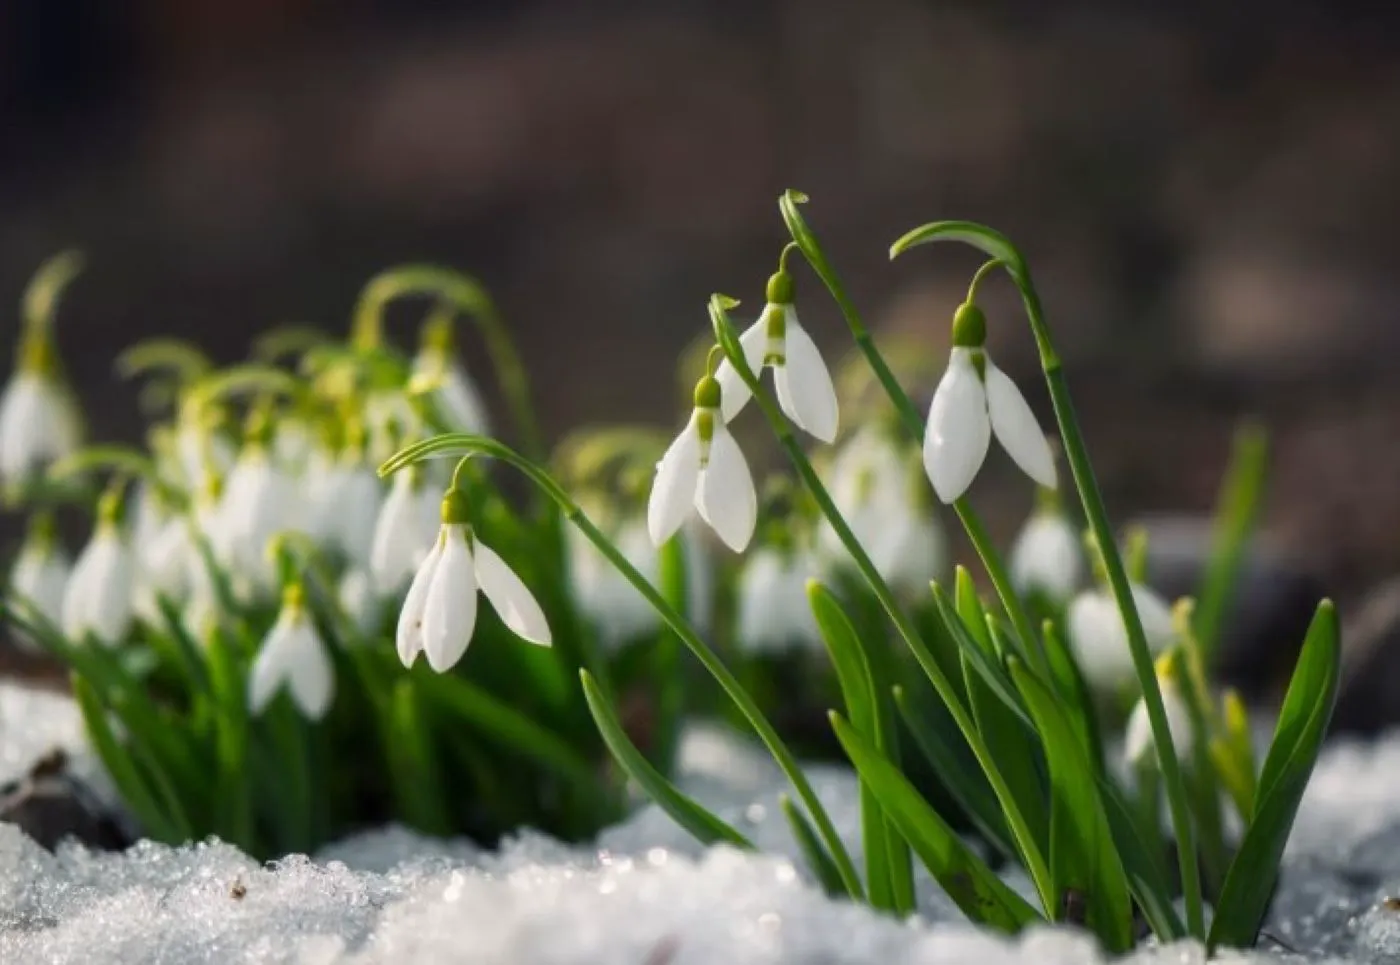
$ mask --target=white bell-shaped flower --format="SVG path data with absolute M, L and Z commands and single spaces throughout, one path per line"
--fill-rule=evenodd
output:
M 453 430 L 489 435 L 490 427 L 486 409 L 476 385 L 467 372 L 457 360 L 453 316 L 450 311 L 437 311 L 424 322 L 419 351 L 414 360 L 412 381 L 434 385 L 431 397 L 436 412 Z
M 1067 619 L 1069 636 L 1081 672 L 1090 688 L 1104 693 L 1119 690 L 1136 679 L 1127 633 L 1121 614 L 1111 593 L 1105 589 L 1093 589 L 1079 594 L 1070 604 Z M 1171 609 L 1163 598 L 1148 587 L 1134 583 L 1130 589 L 1142 624 L 1149 651 L 1155 657 L 1170 647 L 1176 635 Z
M 35 517 L 25 541 L 16 557 L 8 577 L 7 595 L 32 611 L 45 622 L 54 626 L 60 625 L 64 596 L 72 570 L 72 564 L 67 554 L 57 542 L 51 516 L 44 514 Z M 21 635 L 17 639 L 32 647 L 33 642 Z
M 353 568 L 346 571 L 340 580 L 337 589 L 337 599 L 342 610 L 361 634 L 370 635 L 378 629 L 383 611 L 384 601 L 375 588 L 373 580 L 367 571 L 361 568 Z
M 331 543 L 344 557 L 352 567 L 361 568 L 369 565 L 374 547 L 378 523 L 384 498 L 384 487 L 376 472 L 355 453 L 347 453 L 340 466 L 334 503 L 336 524 L 330 531 L 332 535 Z M 322 508 L 329 511 L 331 503 Z
M 960 306 L 953 324 L 953 344 L 948 367 L 937 387 L 930 407 L 924 443 L 924 466 L 936 493 L 944 503 L 953 503 L 966 492 L 984 461 L 993 433 L 1014 462 L 1041 487 L 1056 488 L 1056 471 L 1050 447 L 1030 407 L 1013 381 L 997 368 L 985 351 L 985 320 L 976 305 L 969 303 Z
M 815 343 L 800 323 L 793 302 L 793 286 L 791 276 L 781 268 L 768 282 L 767 302 L 757 321 L 741 335 L 740 342 L 748 367 L 758 376 L 766 366 L 773 369 L 775 391 L 780 407 L 797 426 L 826 444 L 835 440 L 839 425 L 839 407 L 832 376 Z M 751 392 L 729 360 L 725 359 L 714 374 L 723 390 L 722 410 L 725 423 L 731 421 L 751 398 Z
M 439 510 L 440 497 L 428 487 L 418 466 L 411 466 L 394 474 L 388 495 L 384 498 L 376 521 L 369 560 L 369 572 L 376 590 L 383 596 L 391 596 L 400 592 L 413 577 L 434 543 L 440 525 Z
M 19 368 L 0 394 L 0 484 L 16 485 L 44 466 L 72 452 L 80 443 L 81 427 L 73 400 L 60 381 L 52 365 L 42 365 L 33 358 L 34 351 L 27 345 L 21 347 L 30 358 L 22 358 Z
M 295 584 L 286 589 L 278 618 L 262 643 L 249 675 L 248 703 L 251 714 L 260 714 L 280 689 L 286 687 L 302 715 L 310 720 L 320 720 L 330 707 L 334 693 L 334 669 L 329 652 L 305 605 L 303 588 Z
M 696 386 L 694 407 L 690 420 L 659 461 L 648 505 L 648 531 L 655 546 L 663 545 L 687 520 L 693 507 L 731 549 L 741 553 L 753 535 L 757 513 L 757 497 L 749 466 L 721 416 L 722 389 L 716 378 L 706 376 Z
M 395 634 L 398 653 L 405 666 L 410 666 L 421 651 L 434 671 L 446 672 L 462 658 L 471 640 L 476 621 L 478 591 L 484 594 L 509 630 L 529 642 L 549 646 L 553 641 L 543 610 L 519 576 L 494 551 L 476 538 L 469 523 L 465 495 L 454 487 L 443 497 L 441 513 L 442 522 L 436 543 L 415 576 L 404 602 Z
M 1189 764 L 1192 758 L 1195 736 L 1192 718 L 1175 673 L 1158 671 L 1158 680 L 1172 743 L 1177 758 L 1184 765 Z M 1131 767 L 1156 766 L 1156 747 L 1145 703 L 1140 697 L 1128 720 L 1125 733 L 1124 758 Z
M 122 529 L 120 497 L 114 492 L 103 496 L 99 506 L 98 521 L 92 537 L 77 559 L 65 591 L 62 608 L 62 629 L 70 641 L 81 643 L 90 635 L 104 645 L 115 646 L 126 636 L 133 619 L 133 593 L 136 563 L 129 539 Z
M 189 405 L 182 408 L 175 430 L 172 453 L 180 477 L 192 488 L 198 488 L 211 472 L 222 476 L 228 472 L 237 457 L 237 449 L 223 430 L 223 416 L 218 409 L 208 407 L 202 408 Z
M 284 530 L 306 530 L 308 524 L 297 485 L 272 456 L 267 447 L 254 438 L 242 451 L 224 482 L 223 506 L 220 512 L 230 545 L 232 568 L 258 591 L 270 591 L 274 582 L 273 564 L 268 554 L 268 546 L 273 537 Z
M 657 632 L 660 627 L 660 617 L 648 601 L 597 549 L 576 527 L 569 527 L 567 533 L 569 569 L 574 598 L 579 608 L 597 630 L 601 642 L 610 650 L 615 650 L 630 642 Z M 635 518 L 610 526 L 596 506 L 588 514 L 601 526 L 606 526 L 609 537 L 620 552 L 645 579 L 655 584 L 659 576 L 659 557 L 642 520 Z
M 947 546 L 944 533 L 927 498 L 917 452 L 903 447 L 882 428 L 865 424 L 842 445 L 825 474 L 830 497 L 881 577 L 903 596 L 927 595 L 929 581 L 937 578 L 947 566 Z M 827 520 L 818 527 L 819 545 L 825 559 L 838 566 L 850 565 L 849 555 Z
M 821 638 L 807 595 L 807 581 L 816 574 L 809 554 L 762 545 L 747 560 L 739 580 L 737 607 L 737 643 L 745 651 L 751 653 L 777 653 L 796 648 L 821 648 Z
M 1083 551 L 1079 537 L 1063 513 L 1057 507 L 1047 506 L 1036 511 L 1027 522 L 1013 545 L 1010 556 L 1010 574 L 1014 585 L 1021 593 L 1040 593 L 1053 602 L 1062 603 L 1071 597 L 1083 576 L 1084 566 Z

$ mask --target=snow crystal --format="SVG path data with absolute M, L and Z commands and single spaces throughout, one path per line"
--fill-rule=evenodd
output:
M 520 831 L 489 852 L 468 842 L 431 840 L 394 825 L 338 842 L 312 859 L 296 855 L 264 866 L 217 840 L 175 849 L 144 842 L 119 856 L 65 844 L 51 855 L 11 826 L 0 825 L 0 962 L 26 963 L 376 965 L 456 963 L 674 965 L 773 963 L 951 963 L 1097 965 L 1106 961 L 1089 935 L 1071 929 L 1035 928 L 1013 940 L 971 927 L 922 870 L 917 873 L 921 915 L 904 923 L 825 896 L 812 882 L 778 805 L 787 786 L 761 751 L 716 729 L 694 730 L 683 743 L 681 784 L 759 845 L 763 853 L 700 847 L 651 805 L 601 835 L 594 846 L 570 846 L 533 831 Z M 1266 932 L 1278 947 L 1297 950 L 1311 961 L 1400 961 L 1400 808 L 1390 794 L 1400 751 L 1399 736 L 1370 745 L 1340 744 L 1326 753 L 1304 804 Z M 12 777 L 54 745 L 80 752 L 80 721 L 64 699 L 1 686 L 0 767 Z M 810 781 L 858 863 L 858 785 L 849 770 L 832 766 L 811 768 Z M 1120 961 L 1134 965 L 1192 965 L 1206 960 L 1199 944 L 1181 943 L 1142 949 Z M 1287 962 L 1285 954 L 1259 951 L 1219 955 L 1217 962 L 1252 965 Z M 1025 875 L 1007 874 L 1014 888 L 1031 893 Z

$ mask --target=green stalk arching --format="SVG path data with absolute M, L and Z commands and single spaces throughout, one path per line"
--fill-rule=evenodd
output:
M 915 246 L 936 241 L 961 241 L 1002 262 L 1020 293 L 1036 344 L 1071 472 L 1089 525 L 1101 549 L 1106 575 L 1128 634 L 1129 647 L 1142 692 L 1156 747 L 1178 845 L 1178 855 L 1189 929 L 1194 936 L 1204 939 L 1204 919 L 1197 851 L 1183 775 L 1173 746 L 1153 661 L 1124 567 L 1073 408 L 1059 358 L 1054 349 L 1035 288 L 1023 257 L 1010 241 L 993 230 L 971 222 L 935 222 L 910 231 L 891 246 L 892 258 Z
M 880 575 L 835 505 L 812 465 L 806 457 L 787 423 L 767 396 L 748 364 L 738 344 L 736 331 L 726 311 L 736 303 L 722 295 L 713 295 L 710 302 L 710 311 L 717 336 L 736 372 L 748 387 L 801 478 L 905 642 L 924 668 L 991 783 L 1047 911 L 1054 909 L 1053 885 L 1048 867 L 1039 851 L 1033 834 L 1016 804 L 1009 787 L 949 680 L 932 658 L 929 649 L 903 612 L 888 585 Z
M 779 207 L 794 242 L 827 288 L 839 308 L 858 347 L 896 409 L 903 424 L 914 440 L 921 443 L 925 429 L 923 416 L 899 383 L 875 345 L 872 336 L 797 207 L 808 199 L 799 192 L 790 189 L 780 198 Z M 1048 662 L 1034 627 L 1011 581 L 1006 566 L 987 535 L 985 526 L 965 498 L 955 501 L 953 507 L 969 537 L 1018 636 L 1024 643 L 1027 659 L 1046 680 L 1050 680 Z
M 862 901 L 864 893 L 853 863 L 830 818 L 790 750 L 729 669 L 644 576 L 626 558 L 543 468 L 497 440 L 475 435 L 459 433 L 438 436 L 405 448 L 378 468 L 383 477 L 423 459 L 474 454 L 490 456 L 516 468 L 558 506 L 563 516 L 575 525 L 621 574 L 640 592 L 731 698 L 765 745 L 809 811 L 837 866 L 849 896 Z

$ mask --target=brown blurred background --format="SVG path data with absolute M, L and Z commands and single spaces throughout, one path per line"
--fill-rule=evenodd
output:
M 1347 600 L 1400 567 L 1399 327 L 1400 16 L 1346 3 L 1104 3 L 685 0 L 601 3 L 252 0 L 5 0 L 0 5 L 0 302 L 14 307 L 29 273 L 59 247 L 79 244 L 91 259 L 59 318 L 64 350 L 99 437 L 136 438 L 134 392 L 111 376 L 114 352 L 154 333 L 196 337 L 225 361 L 241 356 L 251 334 L 289 320 L 342 328 L 361 282 L 389 263 L 428 259 L 474 271 L 492 288 L 520 339 L 552 436 L 591 420 L 668 418 L 675 354 L 705 327 L 704 299 L 715 289 L 756 301 L 784 236 L 774 200 L 788 186 L 812 195 L 807 214 L 870 319 L 939 344 L 976 258 L 929 248 L 890 266 L 887 243 L 918 222 L 948 217 L 981 219 L 1012 235 L 1032 259 L 1114 515 L 1209 509 L 1236 418 L 1257 413 L 1273 433 L 1275 472 L 1265 521 L 1273 543 Z M 989 293 L 996 354 L 1016 375 L 1035 378 L 1030 339 L 1002 289 Z M 1003 464 L 981 494 L 998 534 L 1013 532 L 1029 497 Z M 827 347 L 844 346 L 839 316 L 805 269 L 797 283 L 805 321 Z M 16 315 L 8 307 L 0 331 L 6 370 Z

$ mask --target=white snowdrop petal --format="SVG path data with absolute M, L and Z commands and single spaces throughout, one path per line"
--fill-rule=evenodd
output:
M 248 700 L 250 712 L 256 715 L 264 710 L 285 680 L 290 656 L 289 645 L 293 640 L 294 625 L 290 614 L 282 613 L 278 618 L 262 643 L 249 674 L 248 691 Z
M 334 669 L 325 645 L 310 620 L 303 616 L 297 622 L 287 648 L 285 659 L 285 673 L 288 686 L 294 701 L 308 720 L 320 720 L 329 709 L 334 692 Z
M 382 497 L 382 486 L 373 470 L 363 465 L 345 475 L 335 504 L 336 544 L 353 566 L 367 565 L 373 552 Z
M 695 499 L 700 467 L 700 440 L 695 413 L 659 461 L 649 500 L 647 518 L 649 535 L 656 546 L 664 544 L 682 525 L 689 514 Z
M 721 388 L 721 414 L 724 421 L 729 422 L 742 410 L 751 397 L 751 392 L 729 359 L 725 357 L 715 371 L 715 377 Z M 756 375 L 761 374 L 763 361 L 766 350 L 766 312 L 761 312 L 758 320 L 740 335 L 739 343 L 749 368 Z
M 949 365 L 936 390 L 930 408 L 923 448 L 924 467 L 937 495 L 945 503 L 953 503 L 965 493 L 984 461 L 990 441 L 991 428 L 988 416 L 986 394 L 967 348 L 954 348 L 950 354 Z
M 423 651 L 432 669 L 444 673 L 459 661 L 469 645 L 475 625 L 477 609 L 477 587 L 473 563 L 464 526 L 459 523 L 443 526 L 446 536 L 440 558 L 427 593 L 422 623 Z
M 402 607 L 396 629 L 396 648 L 400 659 L 405 667 L 410 667 L 423 648 L 423 624 L 428 592 L 441 559 L 445 541 L 440 537 L 418 569 L 409 588 Z
M 775 388 L 781 407 L 795 424 L 822 442 L 831 443 L 836 438 L 839 422 L 839 406 L 831 374 L 813 340 L 800 324 L 793 306 L 786 306 L 785 365 L 774 368 Z
M 1169 731 L 1176 756 L 1181 763 L 1186 764 L 1192 759 L 1194 733 L 1189 710 L 1177 686 L 1169 682 L 1162 682 L 1161 687 L 1163 703 Z M 1156 747 L 1145 702 L 1140 698 L 1128 720 L 1125 733 L 1124 756 L 1130 765 L 1140 765 L 1150 760 L 1155 760 Z
M 715 422 L 708 465 L 701 474 L 695 504 L 701 515 L 727 545 L 736 552 L 742 552 L 752 537 L 756 523 L 757 497 L 748 465 L 736 441 L 722 424 Z
M 1069 598 L 1082 576 L 1083 556 L 1078 535 L 1065 517 L 1058 513 L 1038 512 L 1031 518 L 1018 536 L 1010 555 L 1010 569 L 1013 582 L 1022 592 L 1037 591 L 1054 600 L 1061 601 Z
M 1169 604 L 1155 591 L 1135 582 L 1131 587 L 1134 603 L 1141 621 L 1149 649 L 1155 657 L 1169 647 L 1175 637 L 1175 625 Z
M 539 604 L 525 584 L 497 553 L 478 539 L 474 543 L 472 553 L 477 581 L 481 590 L 508 628 L 518 636 L 532 643 L 547 646 L 551 645 L 551 633 L 545 616 Z
M 94 576 L 94 597 L 90 614 L 91 625 L 101 641 L 114 647 L 125 637 L 133 620 L 134 561 L 130 549 L 122 539 L 114 536 L 110 539 L 108 552 L 103 558 L 99 576 Z
M 369 634 L 375 631 L 379 625 L 383 602 L 375 590 L 372 579 L 366 571 L 358 567 L 348 571 L 343 575 L 337 588 L 337 600 L 342 610 L 361 634 Z
M 987 358 L 985 368 L 985 380 L 987 407 L 992 428 L 1002 446 L 1020 468 L 1042 487 L 1056 488 L 1057 476 L 1053 457 L 1047 440 L 1026 400 L 1015 383 Z
M 1067 618 L 1070 638 L 1080 670 L 1089 686 L 1099 692 L 1109 692 L 1122 687 L 1134 678 L 1134 668 L 1121 616 L 1112 598 L 1103 592 L 1097 590 L 1082 593 L 1071 603 Z
M 465 370 L 457 363 L 447 365 L 442 384 L 435 397 L 441 411 L 460 431 L 489 434 L 490 428 L 485 406 L 474 382 Z

